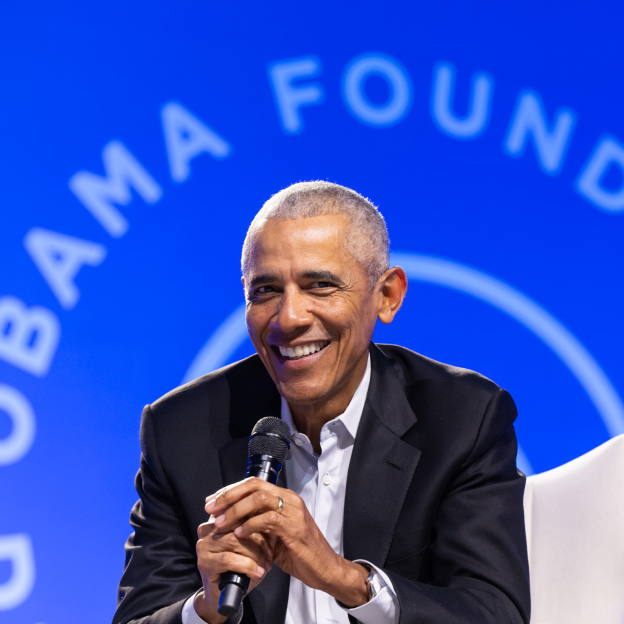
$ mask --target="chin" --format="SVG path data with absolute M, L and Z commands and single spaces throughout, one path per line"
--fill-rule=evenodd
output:
M 311 405 L 323 399 L 327 393 L 325 388 L 311 387 L 302 387 L 292 383 L 288 384 L 279 383 L 279 390 L 282 397 L 291 405 Z

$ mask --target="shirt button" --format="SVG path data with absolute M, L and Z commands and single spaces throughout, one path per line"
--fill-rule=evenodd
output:
M 331 479 L 329 475 L 330 474 L 326 474 L 323 478 L 323 482 L 326 486 L 330 484 L 331 483 Z
M 303 443 L 299 438 L 295 438 L 294 441 L 297 446 L 301 447 L 303 444 Z

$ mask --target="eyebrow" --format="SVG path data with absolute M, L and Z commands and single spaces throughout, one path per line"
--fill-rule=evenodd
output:
M 260 275 L 256 276 L 252 279 L 250 283 L 250 287 L 253 288 L 259 285 L 271 283 L 277 281 L 278 277 L 275 275 L 269 274 Z
M 300 276 L 306 279 L 315 279 L 321 281 L 327 281 L 334 282 L 342 286 L 344 283 L 339 277 L 330 271 L 307 271 L 303 273 Z
M 336 283 L 340 285 L 344 285 L 344 282 L 336 275 L 330 271 L 307 271 L 301 274 L 300 277 L 306 279 L 315 279 L 321 281 L 328 281 Z M 278 281 L 278 276 L 271 274 L 263 274 L 253 277 L 250 283 L 250 288 L 255 288 L 256 286 L 273 283 Z

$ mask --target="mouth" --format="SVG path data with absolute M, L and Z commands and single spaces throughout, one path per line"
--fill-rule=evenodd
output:
M 293 347 L 276 345 L 274 347 L 285 360 L 300 360 L 311 356 L 325 349 L 330 343 L 330 341 L 324 340 L 297 345 Z

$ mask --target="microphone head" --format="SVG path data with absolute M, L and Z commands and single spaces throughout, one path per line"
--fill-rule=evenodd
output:
M 281 463 L 286 459 L 290 448 L 291 432 L 287 424 L 279 418 L 269 416 L 259 420 L 253 428 L 248 447 L 248 456 L 259 455 L 268 455 L 276 459 Z

